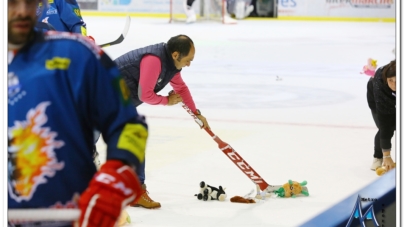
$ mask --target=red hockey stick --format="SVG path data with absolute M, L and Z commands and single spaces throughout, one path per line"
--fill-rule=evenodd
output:
M 212 138 L 218 145 L 218 146 L 229 159 L 248 177 L 257 185 L 262 192 L 266 192 L 270 193 L 282 187 L 277 185 L 276 186 L 270 185 L 243 159 L 229 144 L 223 141 L 209 129 L 204 129 Z M 188 106 L 182 103 L 182 107 L 192 116 L 196 123 L 198 123 L 202 128 L 203 122 L 190 110 Z

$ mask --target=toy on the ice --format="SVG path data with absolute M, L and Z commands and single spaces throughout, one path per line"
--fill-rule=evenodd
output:
M 384 166 L 379 166 L 381 167 L 377 167 L 375 171 L 378 176 L 382 176 L 383 175 L 387 172 L 388 172 L 385 168 Z M 393 168 L 395 168 L 396 164 L 395 166 L 395 162 L 393 165 Z
M 239 196 L 235 196 L 230 199 L 231 202 L 240 203 L 256 203 L 255 200 L 251 198 L 247 198 Z
M 115 226 L 117 227 L 122 226 L 128 223 L 131 223 L 131 221 L 130 217 L 125 209 L 121 211 L 121 213 L 117 223 Z
M 201 182 L 200 183 L 200 192 L 197 194 L 194 195 L 200 200 L 207 201 L 211 200 L 215 200 L 224 201 L 225 200 L 227 196 L 222 186 L 218 186 L 220 187 L 218 188 L 208 185 L 203 181 Z
M 307 181 L 304 181 L 300 183 L 295 181 L 289 180 L 288 183 L 285 184 L 274 192 L 277 194 L 279 198 L 280 197 L 286 197 L 284 198 L 291 197 L 295 197 L 301 195 L 309 196 L 309 194 L 307 190 L 304 190 L 302 186 L 306 186 L 307 185 Z
M 372 77 L 374 76 L 377 66 L 377 60 L 375 60 L 371 58 L 368 59 L 368 64 L 364 66 L 363 67 L 363 72 L 361 72 L 361 74 L 365 74 Z

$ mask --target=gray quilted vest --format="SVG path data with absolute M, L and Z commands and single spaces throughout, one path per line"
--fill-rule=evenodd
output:
M 136 106 L 140 105 L 142 102 L 139 98 L 138 93 L 139 87 L 138 89 L 140 74 L 140 62 L 144 55 L 151 54 L 157 56 L 161 61 L 161 72 L 154 88 L 154 92 L 156 93 L 160 91 L 170 82 L 174 75 L 181 71 L 176 68 L 170 53 L 168 52 L 167 48 L 166 43 L 159 43 L 130 51 L 123 55 L 119 57 L 114 61 L 117 65 L 130 91 L 133 104 Z

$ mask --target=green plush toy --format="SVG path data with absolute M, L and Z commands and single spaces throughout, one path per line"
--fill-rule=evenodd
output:
M 304 187 L 307 185 L 307 181 L 304 181 L 301 183 L 295 181 L 289 180 L 288 183 L 284 184 L 282 187 L 275 191 L 275 195 L 276 194 L 280 197 L 284 197 L 286 198 L 291 197 L 295 198 L 297 195 L 301 195 L 302 194 L 306 196 L 310 196 L 309 195 L 307 187 Z

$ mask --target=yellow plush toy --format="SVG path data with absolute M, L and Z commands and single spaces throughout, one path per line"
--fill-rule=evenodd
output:
M 376 172 L 377 175 L 380 176 L 384 175 L 387 171 L 385 168 L 386 167 L 381 166 L 379 167 L 377 167 L 375 172 Z M 393 168 L 395 168 L 395 162 L 393 165 Z
M 363 72 L 361 72 L 361 74 L 365 74 L 369 76 L 374 77 L 375 72 L 377 68 L 377 60 L 375 60 L 371 58 L 368 59 L 368 64 L 364 66 L 363 67 Z
M 130 217 L 125 209 L 121 212 L 121 213 L 118 221 L 116 225 L 114 226 L 122 226 L 126 224 L 126 223 L 130 223 L 131 222 Z
M 276 194 L 280 197 L 291 197 L 295 198 L 297 195 L 301 195 L 302 194 L 306 196 L 310 196 L 309 195 L 307 188 L 307 187 L 304 186 L 307 185 L 307 181 L 304 181 L 301 183 L 295 181 L 289 180 L 288 183 L 284 184 L 282 187 L 275 191 L 275 195 Z

